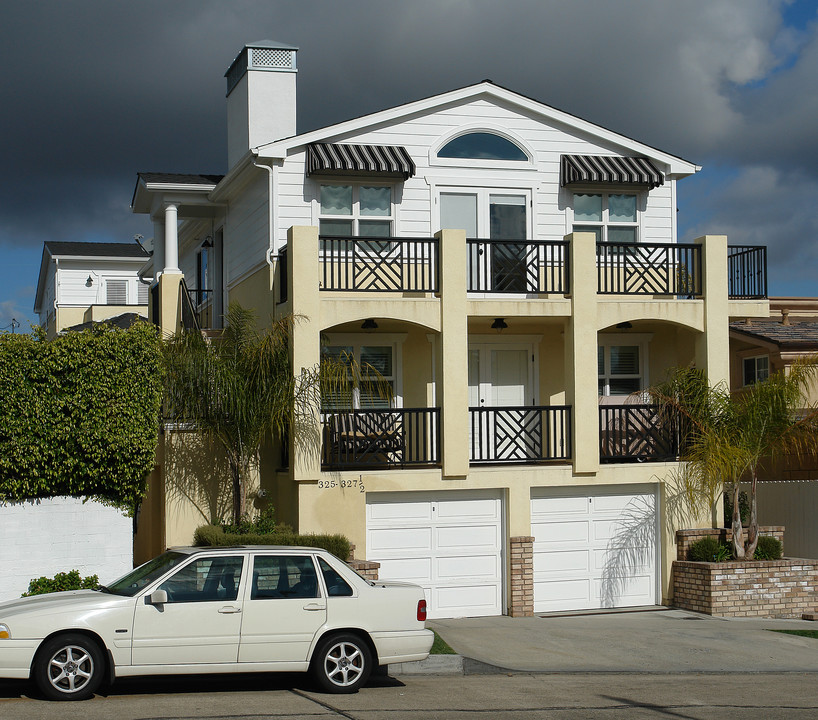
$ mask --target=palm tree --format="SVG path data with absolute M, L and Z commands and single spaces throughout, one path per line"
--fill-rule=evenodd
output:
M 704 372 L 694 368 L 682 368 L 672 371 L 667 380 L 650 391 L 654 401 L 661 405 L 668 420 L 676 418 L 683 431 L 678 478 L 691 505 L 703 498 L 713 510 L 726 487 L 733 493 L 732 537 L 734 558 L 752 560 L 758 541 L 758 524 L 756 490 L 760 463 L 790 453 L 814 452 L 818 435 L 818 408 L 807 402 L 808 385 L 816 373 L 816 362 L 811 361 L 794 364 L 788 372 L 779 372 L 733 395 L 724 382 L 711 387 Z M 740 481 L 750 481 L 750 512 L 746 543 L 739 508 Z
M 166 413 L 171 421 L 191 424 L 199 433 L 223 448 L 229 469 L 232 495 L 232 522 L 237 525 L 248 513 L 248 474 L 258 462 L 260 446 L 267 438 L 292 439 L 297 452 L 316 452 L 321 440 L 317 419 L 321 396 L 350 397 L 354 384 L 371 383 L 381 395 L 390 390 L 375 369 L 367 366 L 363 373 L 350 358 L 325 358 L 313 368 L 304 369 L 296 376 L 293 370 L 289 346 L 293 324 L 304 319 L 290 316 L 276 320 L 263 330 L 257 330 L 255 313 L 232 302 L 225 317 L 225 328 L 220 337 L 207 339 L 200 332 L 182 331 L 164 342 Z

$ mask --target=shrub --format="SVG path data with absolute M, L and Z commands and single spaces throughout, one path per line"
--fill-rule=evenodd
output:
M 723 495 L 724 514 L 725 522 L 725 527 L 731 527 L 733 512 L 733 496 L 729 488 L 725 488 Z M 740 491 L 739 496 L 739 511 L 742 524 L 746 526 L 749 522 L 749 517 L 750 511 L 748 495 L 745 491 Z
M 32 579 L 29 584 L 28 592 L 23 593 L 22 597 L 58 592 L 83 589 L 95 589 L 100 585 L 97 574 L 82 578 L 78 570 L 75 569 L 68 572 L 61 572 L 56 574 L 53 578 L 43 577 Z
M 732 556 L 730 547 L 720 542 L 715 537 L 707 536 L 695 542 L 690 545 L 688 551 L 688 557 L 691 561 L 708 562 L 724 562 L 730 560 Z
M 239 535 L 252 534 L 269 534 L 277 532 L 293 532 L 289 525 L 283 524 L 277 525 L 274 518 L 275 513 L 274 508 L 271 506 L 262 511 L 252 520 L 245 516 L 238 524 L 222 523 L 221 527 L 223 528 L 225 534 L 235 534 Z
M 781 542 L 775 537 L 760 535 L 758 541 L 753 560 L 777 560 L 781 558 L 783 553 L 783 547 Z
M 267 545 L 300 546 L 323 548 L 345 562 L 350 555 L 351 545 L 349 539 L 340 534 L 300 534 L 293 532 L 290 527 L 279 525 L 276 532 L 263 534 L 253 532 L 239 533 L 226 533 L 222 525 L 206 525 L 198 527 L 194 534 L 194 545 L 199 546 L 210 546 Z

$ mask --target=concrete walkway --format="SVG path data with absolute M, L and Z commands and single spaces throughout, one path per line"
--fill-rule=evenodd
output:
M 549 673 L 615 672 L 660 673 L 717 672 L 753 673 L 758 672 L 818 672 L 818 640 L 773 632 L 769 629 L 799 629 L 818 630 L 818 623 L 798 620 L 717 618 L 679 610 L 659 609 L 648 611 L 522 618 L 496 617 L 428 621 L 427 626 L 437 631 L 465 660 L 465 672 L 492 671 L 490 667 L 481 668 L 480 664 L 511 671 Z M 470 671 L 468 659 L 478 661 Z

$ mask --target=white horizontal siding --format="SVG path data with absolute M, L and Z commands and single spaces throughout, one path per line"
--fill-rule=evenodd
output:
M 106 283 L 110 280 L 127 280 L 127 304 L 138 304 L 138 282 L 137 274 L 139 266 L 135 264 L 125 265 L 118 265 L 114 262 L 97 263 L 89 263 L 83 267 L 60 267 L 57 271 L 57 302 L 59 306 L 74 306 L 81 307 L 96 304 L 107 304 Z M 91 287 L 86 286 L 89 275 L 92 280 Z
M 416 165 L 417 174 L 403 184 L 402 198 L 397 215 L 397 234 L 404 236 L 428 236 L 436 232 L 429 184 L 492 187 L 494 183 L 529 188 L 534 185 L 533 205 L 535 238 L 559 240 L 568 232 L 566 206 L 571 194 L 559 188 L 560 154 L 618 154 L 622 149 L 581 134 L 557 123 L 547 125 L 540 119 L 483 99 L 478 99 L 459 106 L 443 108 L 429 115 L 410 119 L 390 127 L 328 139 L 335 142 L 402 145 L 406 148 Z M 506 132 L 520 140 L 533 157 L 533 169 L 476 167 L 430 164 L 430 150 L 462 129 L 481 127 Z M 316 224 L 317 214 L 310 201 L 320 180 L 307 180 L 305 189 L 304 156 L 302 151 L 287 159 L 279 173 L 277 190 L 279 206 L 278 237 L 283 240 L 289 227 L 298 224 Z M 643 241 L 672 242 L 673 224 L 672 192 L 669 183 L 649 193 L 645 209 L 640 219 Z
M 225 229 L 225 249 L 224 253 L 226 280 L 228 287 L 243 276 L 249 271 L 265 261 L 269 243 L 268 238 L 269 211 L 267 190 L 268 186 L 268 177 L 266 172 L 258 171 L 257 177 L 251 180 L 231 202 Z

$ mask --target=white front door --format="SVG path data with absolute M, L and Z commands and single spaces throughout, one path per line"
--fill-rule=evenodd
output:
M 537 456 L 542 446 L 537 413 L 529 409 L 536 404 L 533 373 L 534 357 L 532 345 L 523 343 L 482 343 L 469 345 L 469 369 L 470 443 L 471 459 L 487 461 L 520 460 Z
M 603 488 L 537 489 L 531 492 L 531 533 L 534 537 L 534 612 L 541 612 L 650 605 L 657 602 L 657 521 L 655 487 L 645 486 L 637 488 Z
M 442 492 L 373 493 L 367 494 L 367 560 L 380 562 L 379 579 L 413 582 L 424 588 L 428 605 L 429 619 L 471 616 L 489 616 L 502 614 L 503 585 L 502 552 L 503 539 L 502 520 L 502 503 L 498 491 L 440 491 Z

